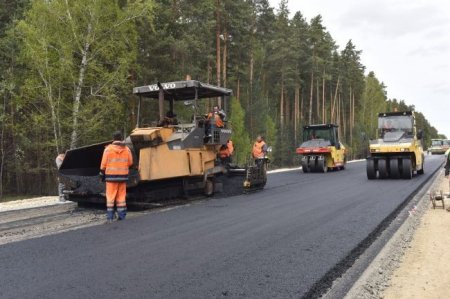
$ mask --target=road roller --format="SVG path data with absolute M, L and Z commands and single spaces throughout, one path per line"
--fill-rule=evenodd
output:
M 423 149 L 423 135 L 422 131 L 416 128 L 415 116 L 413 111 L 396 111 L 392 112 L 378 113 L 377 139 L 370 140 L 369 149 L 369 155 L 366 160 L 366 165 L 367 177 L 369 180 L 376 179 L 412 179 L 414 174 L 424 174 L 424 161 L 425 157 Z
M 296 150 L 297 154 L 301 155 L 301 166 L 304 173 L 315 172 L 326 172 L 329 170 L 341 170 L 345 169 L 346 161 L 346 147 L 340 142 L 338 134 L 338 126 L 335 124 L 316 124 L 314 125 L 308 125 L 303 127 L 303 142 Z

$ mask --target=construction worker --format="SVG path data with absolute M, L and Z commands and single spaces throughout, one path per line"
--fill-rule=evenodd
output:
M 65 157 L 65 150 L 60 150 L 60 151 L 55 160 L 55 161 L 58 171 L 61 166 Z M 60 182 L 59 176 L 58 178 L 58 188 L 59 202 L 65 202 L 65 198 L 63 192 L 64 188 L 64 184 Z
M 100 170 L 100 174 L 102 181 L 106 181 L 106 195 L 107 217 L 107 222 L 110 223 L 114 218 L 114 205 L 117 208 L 118 220 L 124 220 L 126 215 L 126 183 L 128 179 L 129 167 L 134 163 L 130 149 L 124 144 L 122 134 L 120 131 L 116 131 L 113 135 L 113 143 L 107 146 L 104 151 L 102 158 Z
M 231 155 L 233 154 L 234 150 L 233 142 L 230 140 L 228 140 L 227 143 L 222 145 L 218 153 L 218 156 L 223 163 L 231 163 Z
M 205 130 L 206 128 L 206 135 L 207 137 L 211 137 L 211 129 L 216 128 L 223 128 L 224 126 L 224 121 L 226 117 L 226 115 L 224 111 L 223 110 L 219 110 L 219 106 L 213 106 L 213 111 L 207 114 L 206 117 L 206 125 Z
M 256 161 L 259 159 L 264 159 L 267 153 L 267 145 L 264 140 L 264 138 L 262 135 L 258 135 L 255 142 L 253 146 L 252 152 L 252 156 L 255 160 Z
M 208 113 L 207 118 L 210 122 L 214 119 L 214 123 L 210 125 L 215 125 L 215 127 L 222 128 L 224 127 L 224 120 L 226 116 L 225 112 L 223 110 L 219 110 L 219 108 L 218 106 L 214 106 L 212 112 Z

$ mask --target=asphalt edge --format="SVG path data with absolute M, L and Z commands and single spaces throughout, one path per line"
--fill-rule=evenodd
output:
M 405 219 L 395 231 L 367 268 L 355 283 L 344 298 L 346 299 L 355 298 L 366 298 L 368 299 L 381 298 L 384 290 L 390 286 L 390 279 L 400 264 L 402 258 L 409 247 L 415 232 L 422 220 L 423 216 L 430 208 L 429 192 L 434 189 L 440 182 L 439 177 L 443 175 L 442 167 L 438 167 L 427 183 L 422 188 L 421 196 L 417 196 L 413 198 L 407 208 L 403 210 L 403 215 L 407 215 Z
M 310 290 L 301 297 L 302 299 L 319 298 L 325 299 L 348 298 L 381 298 L 378 296 L 370 296 L 370 292 L 365 289 L 361 292 L 355 292 L 356 287 L 364 284 L 358 283 L 366 270 L 374 267 L 369 267 L 380 253 L 387 245 L 402 225 L 408 220 L 411 210 L 419 211 L 418 207 L 420 203 L 427 202 L 424 199 L 430 186 L 435 182 L 437 175 L 442 168 L 440 164 L 432 173 L 430 177 L 417 186 L 417 188 L 394 210 L 364 239 L 345 257 L 332 268 L 310 288 Z M 420 212 L 425 210 L 421 207 Z M 414 231 L 413 229 L 411 233 L 411 238 Z M 387 257 L 388 263 L 391 259 Z M 413 217 L 418 219 L 420 221 L 419 217 Z

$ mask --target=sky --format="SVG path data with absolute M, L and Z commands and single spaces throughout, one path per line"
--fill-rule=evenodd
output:
M 366 74 L 372 70 L 378 79 L 386 85 L 387 97 L 391 99 L 404 100 L 406 104 L 415 106 L 416 111 L 423 113 L 429 123 L 437 129 L 439 134 L 445 134 L 450 140 L 450 1 L 445 0 L 289 0 L 288 5 L 292 17 L 295 12 L 300 11 L 309 24 L 312 18 L 320 14 L 324 25 L 342 51 L 346 44 L 351 39 L 357 50 L 361 50 L 361 62 L 366 68 Z M 277 11 L 280 0 L 269 0 L 270 4 Z

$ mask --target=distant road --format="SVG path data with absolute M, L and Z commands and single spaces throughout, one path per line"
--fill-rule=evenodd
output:
M 148 214 L 128 220 L 0 246 L 0 298 L 104 298 L 115 297 L 138 298 L 296 298 L 304 296 L 316 282 L 345 257 L 442 164 L 442 156 L 427 156 L 424 175 L 416 176 L 411 180 L 366 180 L 365 162 L 349 163 L 344 171 L 305 174 L 298 170 L 270 174 L 266 190 L 246 195 L 201 201 L 189 205 Z

